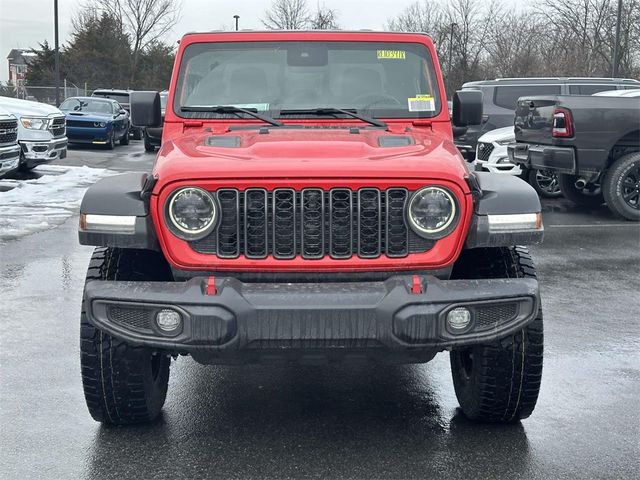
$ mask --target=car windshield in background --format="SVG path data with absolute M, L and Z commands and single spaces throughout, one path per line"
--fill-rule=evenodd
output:
M 97 96 L 112 99 L 117 101 L 122 104 L 127 104 L 130 102 L 130 98 L 128 94 L 122 94 L 107 92 L 95 92 L 94 91 L 93 96 Z
M 111 103 L 107 101 L 88 99 L 79 99 L 71 98 L 64 101 L 60 106 L 60 110 L 67 112 L 99 113 L 100 114 L 111 115 L 113 111 Z
M 276 118 L 281 110 L 287 111 L 287 119 L 301 109 L 300 117 L 314 117 L 313 109 L 336 108 L 353 110 L 373 117 L 398 118 L 434 117 L 441 111 L 441 100 L 432 59 L 425 45 L 409 43 L 336 42 L 253 43 L 210 43 L 192 44 L 186 48 L 179 73 L 173 108 L 179 116 L 190 118 L 219 117 L 222 113 L 210 111 L 185 111 L 192 107 L 233 106 L 267 112 Z

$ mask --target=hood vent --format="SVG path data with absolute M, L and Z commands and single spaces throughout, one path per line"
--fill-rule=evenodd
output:
M 385 148 L 395 147 L 399 147 L 413 145 L 414 141 L 412 137 L 406 136 L 381 136 L 378 140 L 379 146 Z
M 239 136 L 211 136 L 206 139 L 206 145 L 212 147 L 235 148 L 239 148 L 241 145 L 241 140 Z

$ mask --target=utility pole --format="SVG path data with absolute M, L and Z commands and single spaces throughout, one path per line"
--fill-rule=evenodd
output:
M 238 31 L 239 29 L 239 23 L 238 23 L 240 16 L 236 14 L 232 17 L 235 19 L 235 30 Z
M 616 27 L 615 41 L 613 57 L 613 71 L 612 75 L 614 78 L 618 76 L 619 65 L 620 37 L 621 18 L 622 10 L 622 0 L 618 0 L 617 16 Z
M 60 106 L 60 70 L 59 47 L 58 22 L 58 0 L 54 0 L 54 37 L 55 59 L 55 90 L 56 106 Z
M 448 58 L 447 79 L 447 85 L 450 89 L 451 78 L 452 64 L 453 59 L 452 55 L 453 51 L 453 43 L 454 31 L 457 26 L 457 23 L 452 23 L 451 26 L 449 46 Z

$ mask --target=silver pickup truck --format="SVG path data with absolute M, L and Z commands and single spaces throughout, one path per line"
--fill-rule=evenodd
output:
M 16 117 L 0 107 L 0 179 L 18 168 L 20 156 L 20 148 L 17 141 L 18 133 L 18 121 Z
M 18 142 L 21 148 L 19 169 L 24 170 L 29 170 L 40 164 L 47 163 L 57 159 L 65 158 L 67 151 L 66 123 L 65 116 L 60 110 L 53 106 L 42 103 L 5 97 L 0 97 L 0 107 L 17 118 L 18 132 Z

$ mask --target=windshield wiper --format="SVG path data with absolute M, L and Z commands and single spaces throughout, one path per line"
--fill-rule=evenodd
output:
M 243 108 L 230 105 L 215 105 L 213 106 L 185 106 L 181 107 L 181 112 L 204 112 L 219 113 L 223 114 L 226 113 L 240 115 L 238 114 L 243 113 L 277 127 L 283 127 L 283 123 L 268 116 L 257 113 L 257 108 Z
M 319 107 L 321 108 L 301 109 L 286 109 L 280 111 L 280 115 L 306 114 L 309 115 L 330 115 L 343 114 L 381 128 L 387 128 L 387 124 L 385 122 L 372 118 L 358 114 L 354 109 L 344 109 L 333 107 Z

